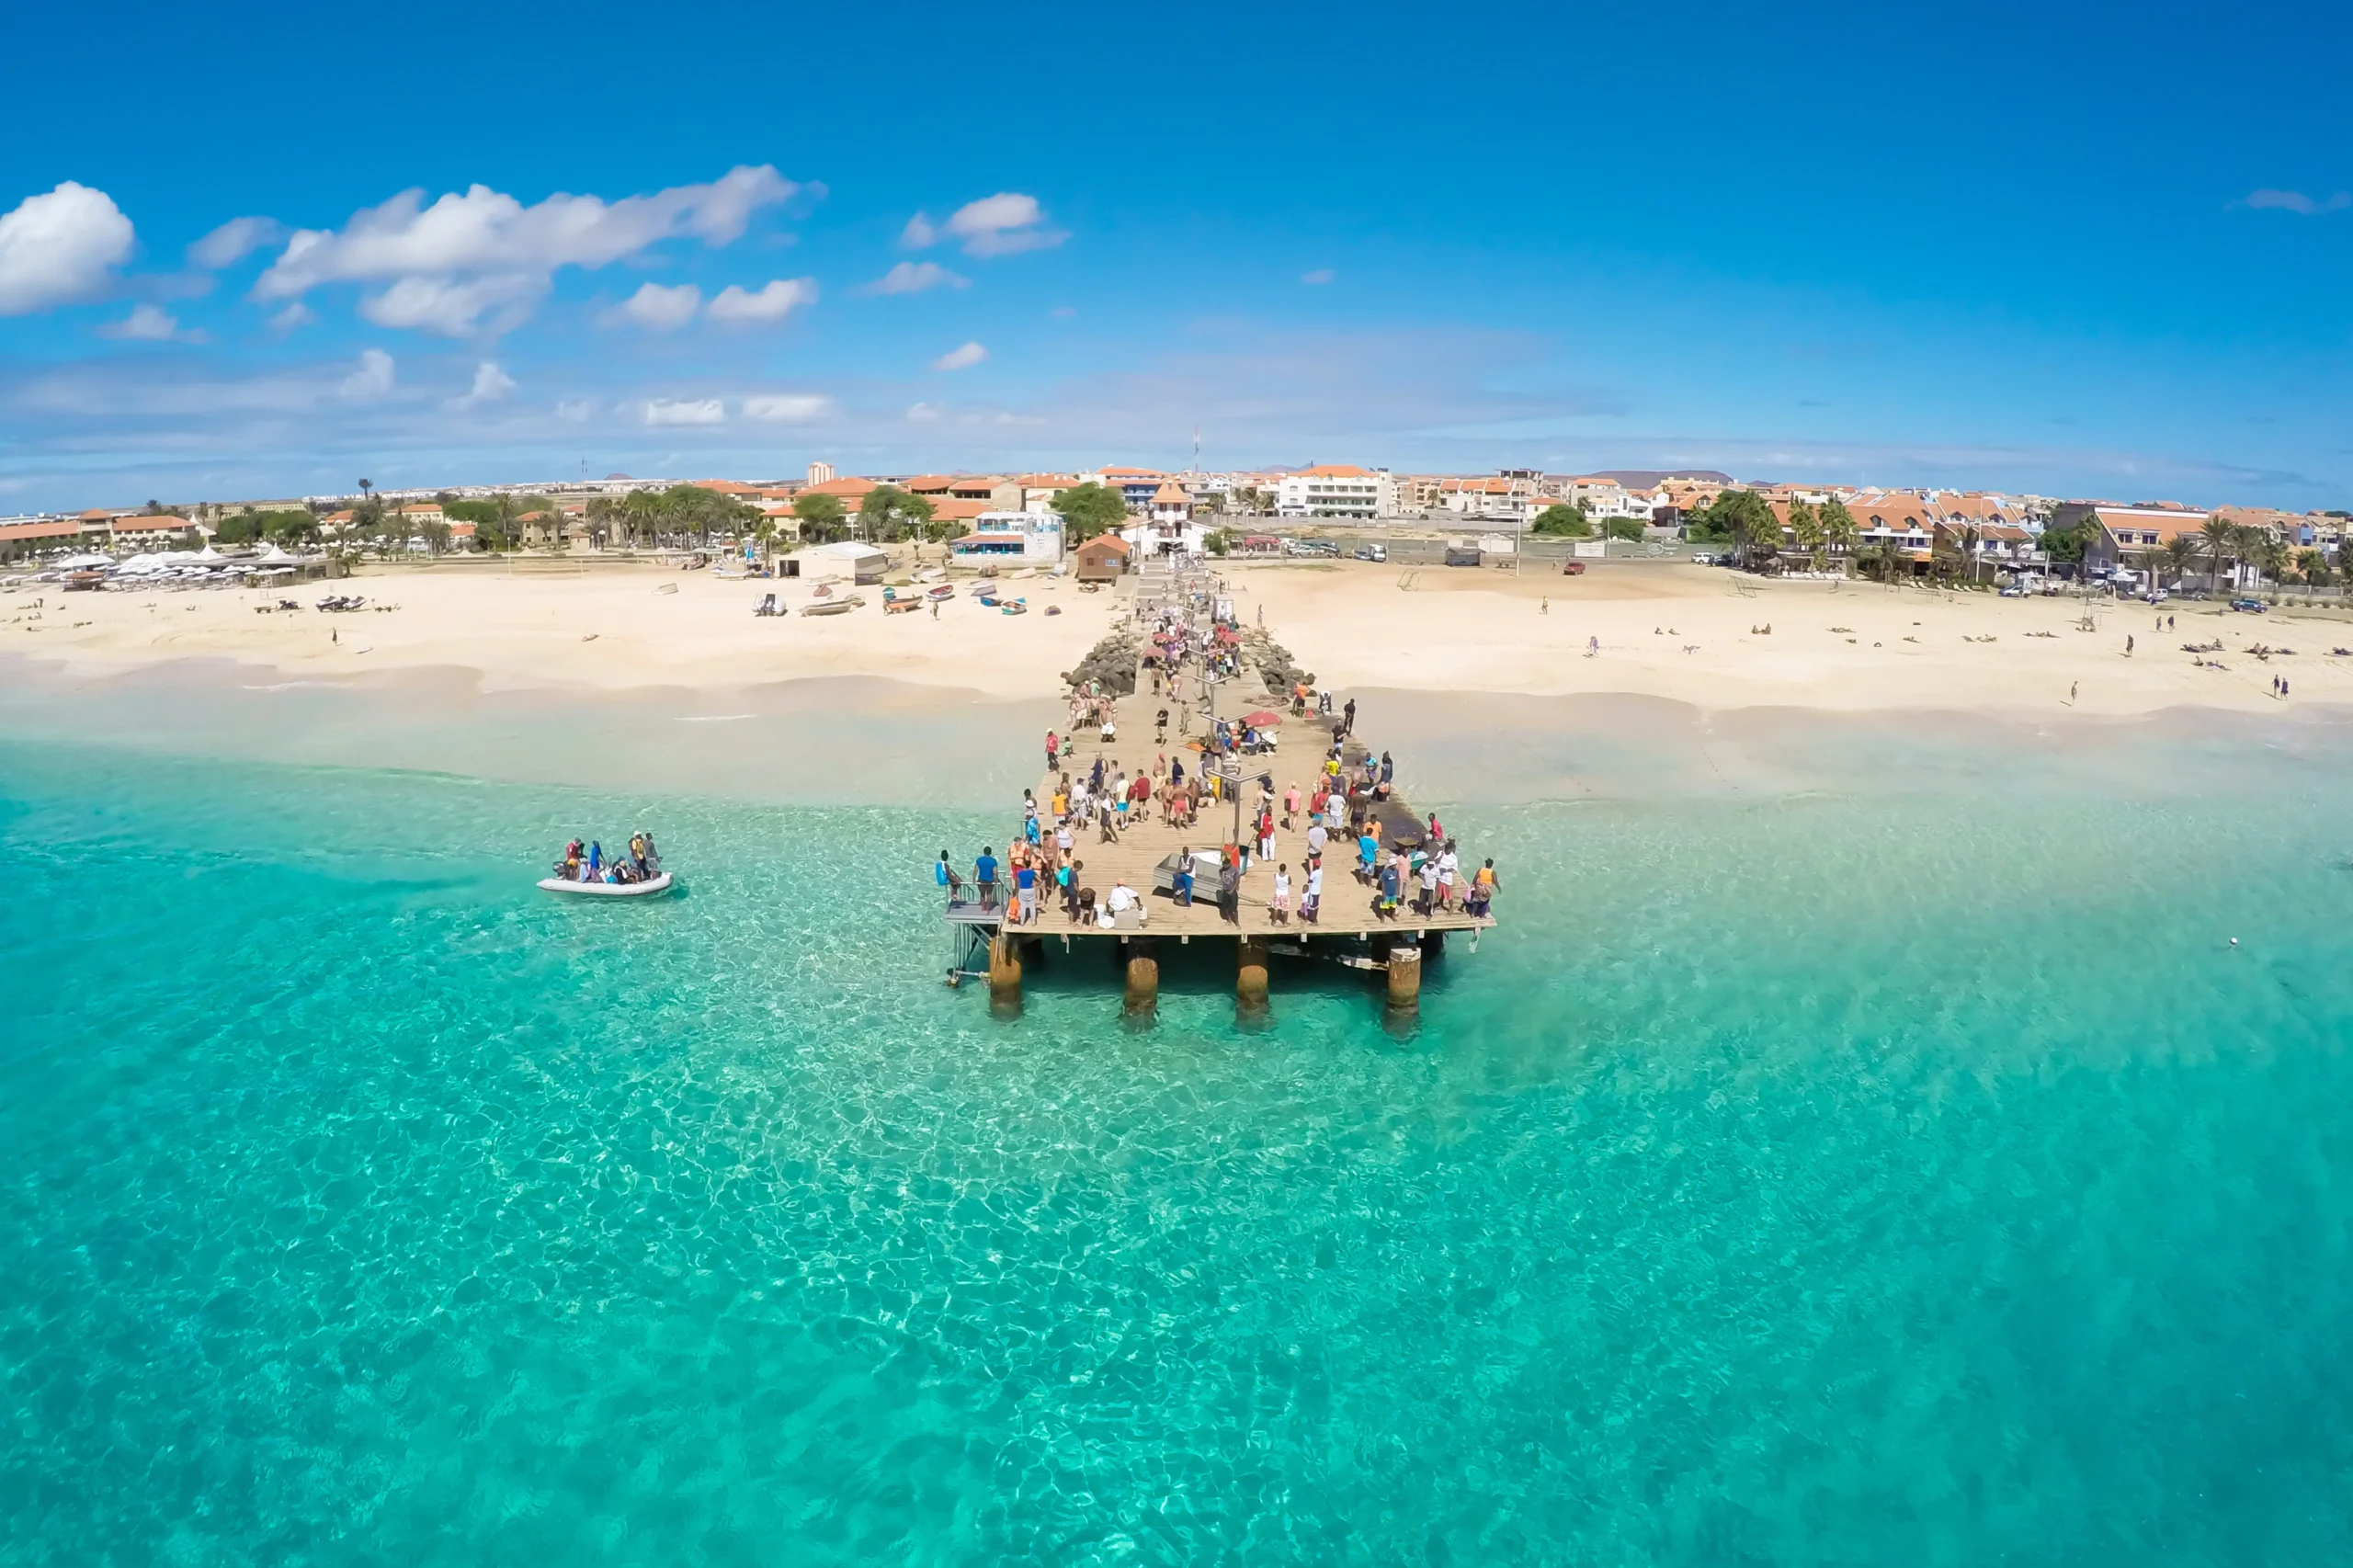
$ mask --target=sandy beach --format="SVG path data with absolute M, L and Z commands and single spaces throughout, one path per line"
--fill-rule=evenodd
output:
M 1683 562 L 1603 563 L 1581 577 L 1342 563 L 1237 563 L 1227 569 L 1242 618 L 1265 623 L 1325 685 L 1465 694 L 1647 696 L 1708 711 L 1791 706 L 1846 712 L 1900 710 L 2125 716 L 2184 706 L 2267 712 L 2308 702 L 2353 702 L 2353 661 L 2329 652 L 2353 643 L 2353 624 L 2342 613 L 2282 606 L 2258 618 L 2203 601 L 2154 608 L 2096 601 L 2089 618 L 2080 601 L 1755 578 Z M 969 583 L 937 614 L 883 615 L 877 588 L 848 616 L 755 618 L 752 605 L 773 587 L 790 608 L 810 601 L 810 587 L 644 566 L 530 562 L 513 571 L 466 565 L 369 570 L 341 586 L 392 611 L 256 613 L 271 593 L 17 594 L 0 600 L 0 649 L 78 677 L 103 676 L 187 660 L 225 660 L 301 679 L 428 670 L 473 672 L 482 690 L 673 688 L 710 692 L 808 678 L 873 678 L 942 687 L 1001 701 L 1051 700 L 1061 676 L 1113 621 L 1126 597 L 1038 577 L 1006 585 L 1029 599 L 1032 614 L 1006 617 L 974 602 Z M 2258 642 L 2295 650 L 2263 660 L 2245 651 Z M 310 584 L 294 596 L 308 606 L 327 590 Z M 2283 674 L 2291 685 L 2284 705 L 2270 687 Z M 2183 651 L 2220 640 L 2219 654 Z

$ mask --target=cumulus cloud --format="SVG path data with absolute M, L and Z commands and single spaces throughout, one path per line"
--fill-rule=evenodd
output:
M 527 318 L 550 286 L 544 277 L 513 274 L 460 281 L 445 278 L 411 277 L 399 279 L 382 292 L 361 301 L 360 314 L 380 326 L 422 330 L 454 338 L 507 331 Z
M 381 349 L 369 348 L 361 352 L 359 369 L 345 378 L 338 387 L 339 395 L 349 400 L 365 400 L 380 398 L 392 392 L 395 380 L 395 363 L 392 356 Z
M 101 325 L 97 330 L 101 335 L 120 340 L 161 342 L 166 341 L 204 342 L 205 334 L 196 331 L 183 331 L 173 315 L 153 303 L 139 303 L 124 320 Z
M 24 314 L 85 300 L 104 291 L 112 283 L 112 269 L 130 256 L 134 238 L 133 226 L 107 193 L 68 180 L 48 193 L 28 197 L 0 218 L 0 315 Z
M 1301 283 L 1314 286 L 1327 285 L 1333 282 L 1336 275 L 1334 269 L 1326 267 L 1311 270 L 1302 275 Z
M 834 412 L 834 400 L 826 396 L 804 394 L 779 394 L 747 397 L 743 403 L 743 412 L 747 418 L 778 423 L 804 423 L 823 418 Z
M 478 363 L 470 392 L 449 401 L 448 406 L 460 410 L 472 408 L 500 398 L 517 389 L 517 383 L 502 370 L 497 362 L 486 359 Z
M 823 188 L 785 180 L 772 166 L 737 167 L 713 183 L 684 186 L 610 202 L 594 196 L 558 194 L 529 206 L 480 184 L 425 205 L 423 190 L 408 190 L 374 208 L 362 210 L 341 230 L 298 230 L 255 286 L 254 297 L 265 301 L 297 297 L 324 283 L 395 280 L 387 296 L 407 284 L 450 290 L 498 279 L 502 301 L 519 307 L 495 315 L 493 323 L 512 325 L 548 288 L 554 271 L 568 267 L 595 269 L 642 253 L 660 242 L 689 237 L 717 247 L 740 238 L 754 212 Z
M 944 238 L 960 240 L 966 254 L 984 258 L 1057 245 L 1069 237 L 1067 232 L 1046 227 L 1044 211 L 1034 197 L 1017 193 L 1001 192 L 961 207 L 944 224 L 936 226 L 919 211 L 903 230 L 900 244 L 912 249 L 926 248 Z
M 712 426 L 723 423 L 725 418 L 724 405 L 721 400 L 676 400 L 658 399 L 649 401 L 643 404 L 643 422 L 650 426 Z
M 917 263 L 903 261 L 893 266 L 883 277 L 859 288 L 858 293 L 870 296 L 917 293 L 940 286 L 961 289 L 969 286 L 969 279 L 930 261 Z
M 773 279 L 756 293 L 732 284 L 712 300 L 706 312 L 710 320 L 736 324 L 761 324 L 781 322 L 797 306 L 814 302 L 818 295 L 817 284 L 812 277 L 794 279 Z
M 682 326 L 693 318 L 701 302 L 700 290 L 694 285 L 665 286 L 646 282 L 622 304 L 599 318 L 607 325 L 632 324 L 664 332 Z
M 2307 216 L 2340 210 L 2353 205 L 2353 193 L 2339 190 L 2324 199 L 2317 199 L 2300 191 L 2262 188 L 2250 193 L 2242 204 L 2251 209 L 2286 210 Z
M 954 371 L 978 364 L 986 359 L 988 351 L 978 341 L 970 341 L 931 361 L 933 369 L 944 371 Z
M 255 250 L 280 240 L 286 233 L 281 223 L 263 216 L 237 217 L 219 226 L 187 248 L 189 264 L 206 270 L 215 270 L 234 265 Z

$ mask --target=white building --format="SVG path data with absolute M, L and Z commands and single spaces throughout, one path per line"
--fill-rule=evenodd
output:
M 1061 561 L 1063 551 L 1063 518 L 1051 512 L 995 510 L 981 513 L 972 522 L 972 531 L 949 542 L 951 558 L 961 564 L 1009 560 L 1049 564 Z
M 823 460 L 813 460 L 808 465 L 806 483 L 815 485 L 829 482 L 835 477 L 832 465 Z
M 1120 539 L 1130 546 L 1132 559 L 1139 561 L 1153 556 L 1197 558 L 1205 552 L 1208 529 L 1193 521 L 1155 520 L 1137 523 L 1119 531 Z
M 1348 465 L 1321 465 L 1283 476 L 1277 486 L 1277 513 L 1282 517 L 1328 517 L 1367 520 L 1396 514 L 1396 486 L 1387 471 L 1363 469 Z

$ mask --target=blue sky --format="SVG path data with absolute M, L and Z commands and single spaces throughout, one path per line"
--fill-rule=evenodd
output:
M 2353 25 L 2328 7 L 2123 6 L 1227 8 L 763 6 L 676 13 L 590 3 L 515 16 L 428 1 L 402 7 L 90 6 L 16 17 L 0 74 L 0 510 L 281 494 L 591 474 L 790 476 L 818 456 L 850 472 L 1186 462 L 1196 426 L 1210 467 L 1350 460 L 1418 471 L 1716 466 L 1745 477 L 1943 484 L 2304 507 L 2353 505 L 2352 109 L 2319 65 L 2342 59 Z

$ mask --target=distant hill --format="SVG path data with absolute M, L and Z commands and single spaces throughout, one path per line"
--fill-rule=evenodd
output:
M 604 477 L 608 482 L 620 481 L 629 482 L 633 481 L 633 477 L 623 472 L 612 472 Z
M 1600 470 L 1593 471 L 1596 476 L 1611 480 L 1630 489 L 1651 489 L 1667 478 L 1688 479 L 1730 486 L 1736 483 L 1730 475 L 1717 471 L 1699 469 L 1677 469 L 1658 471 L 1630 471 Z

